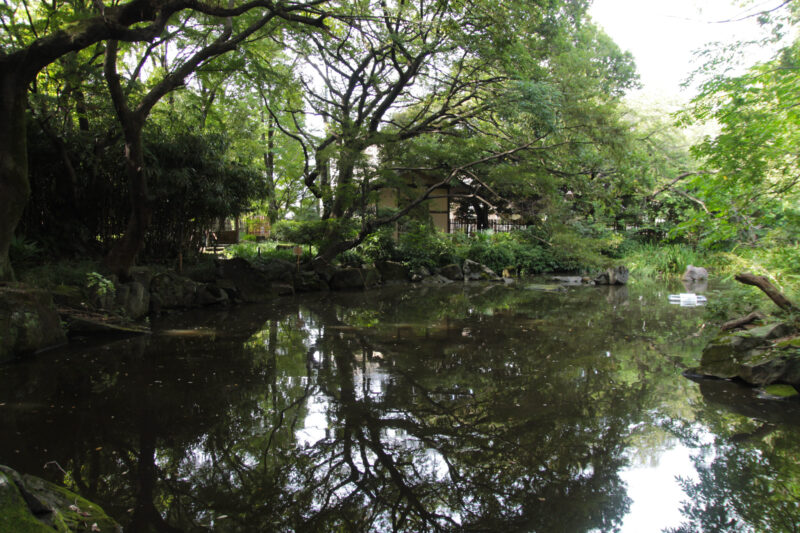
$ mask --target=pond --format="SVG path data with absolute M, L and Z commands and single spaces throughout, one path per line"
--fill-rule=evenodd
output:
M 567 531 L 797 531 L 800 526 L 799 402 L 763 397 L 751 389 L 721 381 L 692 382 L 680 373 L 695 364 L 714 327 L 704 327 L 706 309 L 669 305 L 668 294 L 682 291 L 680 286 L 636 284 L 623 287 L 575 287 L 563 292 L 528 290 L 524 281 L 516 287 L 484 284 L 413 288 L 401 286 L 360 293 L 313 294 L 282 298 L 270 304 L 184 313 L 154 321 L 152 335 L 105 343 L 87 342 L 0 368 L 0 464 L 68 485 L 105 508 L 131 532 L 158 531 Z

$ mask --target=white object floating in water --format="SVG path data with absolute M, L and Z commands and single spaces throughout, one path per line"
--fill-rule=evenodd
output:
M 668 296 L 670 304 L 678 304 L 684 307 L 692 307 L 705 305 L 707 303 L 707 299 L 704 295 L 700 295 L 693 293 L 682 293 L 680 294 L 673 294 Z

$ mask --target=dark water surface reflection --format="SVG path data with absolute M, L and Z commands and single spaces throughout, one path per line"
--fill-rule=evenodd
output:
M 703 327 L 704 309 L 669 306 L 666 296 L 681 287 L 575 288 L 561 294 L 492 285 L 458 286 L 439 288 L 390 288 L 366 293 L 315 295 L 284 299 L 269 305 L 184 314 L 155 322 L 152 336 L 44 354 L 27 363 L 0 367 L 0 464 L 71 485 L 125 524 L 127 532 L 164 531 L 566 531 L 798 531 L 800 470 L 797 459 L 800 419 L 798 402 L 761 399 L 752 391 L 724 382 L 697 384 L 680 376 L 682 369 L 695 363 L 711 329 Z

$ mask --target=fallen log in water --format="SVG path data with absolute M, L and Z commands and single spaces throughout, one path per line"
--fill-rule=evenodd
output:
M 737 329 L 753 322 L 757 320 L 763 320 L 766 316 L 757 311 L 755 311 L 743 317 L 731 320 L 722 324 L 721 329 L 723 331 L 728 331 Z

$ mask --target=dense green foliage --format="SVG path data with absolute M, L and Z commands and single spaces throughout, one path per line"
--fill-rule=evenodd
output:
M 579 270 L 622 261 L 647 275 L 673 275 L 689 264 L 762 266 L 790 285 L 798 275 L 791 254 L 797 248 L 796 139 L 799 45 L 787 41 L 773 60 L 736 75 L 728 74 L 723 56 L 708 52 L 701 92 L 681 118 L 681 125 L 715 121 L 720 128 L 688 149 L 687 135 L 665 118 L 665 106 L 621 99 L 638 82 L 631 54 L 623 52 L 589 19 L 584 2 L 491 2 L 486 1 L 397 3 L 320 0 L 287 5 L 286 13 L 232 5 L 233 12 L 202 4 L 153 4 L 174 14 L 163 23 L 139 13 L 142 33 L 111 33 L 85 45 L 54 49 L 28 73 L 23 114 L 29 163 L 5 176 L 10 220 L 0 220 L 0 277 L 9 277 L 8 253 L 24 268 L 44 259 L 106 257 L 107 266 L 123 275 L 136 254 L 143 261 L 169 261 L 201 249 L 206 233 L 227 218 L 259 213 L 272 225 L 272 239 L 305 246 L 323 258 L 354 262 L 388 258 L 431 267 L 466 258 L 517 271 Z M 95 2 L 33 6 L 10 1 L 0 12 L 3 25 L 1 78 L 13 84 L 17 58 L 64 31 L 81 31 L 102 19 Z M 452 214 L 486 229 L 490 215 L 512 218 L 527 230 L 506 235 L 446 236 L 433 233 L 427 206 L 444 189 L 450 190 Z M 796 22 L 793 3 L 762 14 L 773 40 L 789 35 Z M 242 254 L 273 248 L 242 246 Z M 24 214 L 13 220 L 19 201 L 24 201 Z M 19 146 L 10 160 L 19 161 Z

